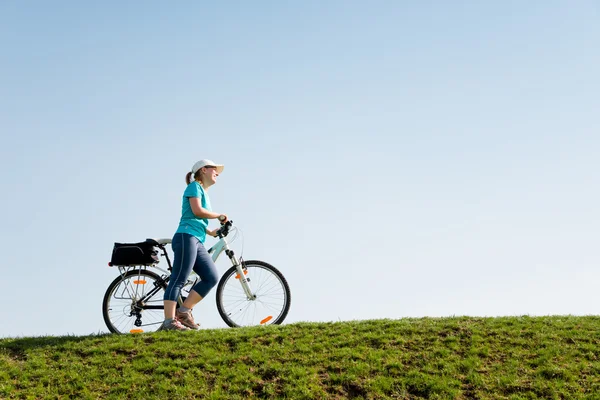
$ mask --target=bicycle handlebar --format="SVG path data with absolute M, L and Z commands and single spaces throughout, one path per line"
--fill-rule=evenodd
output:
M 229 220 L 224 224 L 216 231 L 216 235 L 220 238 L 226 237 L 229 233 L 229 229 L 233 226 L 233 221 L 231 220 Z

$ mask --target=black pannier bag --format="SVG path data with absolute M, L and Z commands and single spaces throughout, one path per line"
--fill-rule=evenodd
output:
M 159 263 L 159 259 L 158 252 L 153 244 L 148 242 L 142 242 L 138 243 L 115 243 L 113 249 L 110 265 L 113 266 L 149 265 L 155 264 Z

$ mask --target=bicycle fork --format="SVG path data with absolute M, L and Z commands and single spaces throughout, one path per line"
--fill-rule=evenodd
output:
M 250 279 L 246 277 L 247 271 L 243 266 L 243 261 L 240 257 L 239 261 L 235 256 L 234 252 L 225 244 L 224 247 L 225 252 L 235 267 L 237 272 L 235 278 L 239 280 L 248 300 L 256 300 L 256 295 L 252 293 L 252 291 L 249 283 Z

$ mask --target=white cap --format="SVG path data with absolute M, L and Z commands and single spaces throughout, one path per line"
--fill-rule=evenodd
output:
M 195 163 L 192 168 L 192 175 L 193 175 L 199 170 L 204 167 L 209 166 L 216 167 L 217 173 L 221 174 L 224 168 L 224 165 L 214 163 L 213 161 L 207 159 L 203 159 Z

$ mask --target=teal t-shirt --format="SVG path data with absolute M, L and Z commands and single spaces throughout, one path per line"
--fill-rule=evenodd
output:
M 189 199 L 195 197 L 200 198 L 202 207 L 208 211 L 212 211 L 209 198 L 202 186 L 198 182 L 194 181 L 188 185 L 184 192 L 182 202 L 182 214 L 179 226 L 176 233 L 187 233 L 196 237 L 202 243 L 204 243 L 206 238 L 206 230 L 208 226 L 208 219 L 198 218 L 193 214 L 190 204 Z

